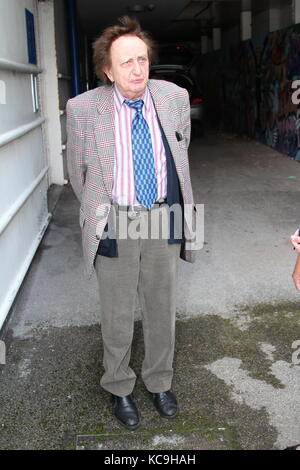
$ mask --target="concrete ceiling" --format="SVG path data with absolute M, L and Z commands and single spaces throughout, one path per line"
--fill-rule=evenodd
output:
M 291 3 L 292 0 L 109 0 L 77 0 L 79 21 L 84 32 L 91 38 L 97 37 L 106 26 L 114 23 L 118 17 L 127 14 L 135 15 L 140 21 L 144 29 L 149 30 L 158 41 L 198 41 L 203 33 L 209 33 L 214 26 L 224 28 L 239 23 L 240 11 L 251 9 L 254 14 L 272 7 L 277 7 Z M 128 10 L 136 5 L 145 7 L 146 11 L 133 13 Z
M 127 14 L 138 17 L 144 29 L 146 29 L 156 36 L 168 26 L 181 12 L 190 2 L 190 0 L 108 0 L 104 1 L 98 0 L 77 0 L 79 19 L 85 31 L 88 31 L 90 36 L 94 36 L 101 33 L 102 29 L 107 26 L 115 23 L 118 17 Z M 139 13 L 131 13 L 128 8 L 138 4 L 142 6 L 150 5 L 154 5 L 154 9 Z

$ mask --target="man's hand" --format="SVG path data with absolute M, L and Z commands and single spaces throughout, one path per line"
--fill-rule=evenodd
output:
M 292 276 L 296 289 L 300 291 L 300 254 L 298 254 L 298 255 L 294 269 Z
M 299 230 L 297 229 L 295 233 L 291 236 L 291 241 L 294 247 L 297 251 L 299 254 L 300 252 L 300 241 Z

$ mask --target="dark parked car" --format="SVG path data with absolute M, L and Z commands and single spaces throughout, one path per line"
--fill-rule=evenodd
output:
M 192 133 L 193 136 L 199 135 L 203 135 L 204 131 L 204 103 L 202 94 L 191 73 L 191 68 L 193 65 L 195 59 L 195 55 L 185 46 L 181 46 L 167 45 L 160 48 L 160 63 L 157 65 L 153 65 L 150 70 L 150 78 L 161 79 L 173 82 L 179 86 L 187 89 L 190 97 Z

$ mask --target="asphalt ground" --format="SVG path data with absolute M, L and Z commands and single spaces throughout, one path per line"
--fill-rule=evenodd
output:
M 137 300 L 135 331 L 130 365 L 138 375 L 134 396 L 141 415 L 140 429 L 129 432 L 112 418 L 110 396 L 98 385 L 103 372 L 101 330 L 99 319 L 99 301 L 95 277 L 88 281 L 83 274 L 80 229 L 78 223 L 78 204 L 70 187 L 66 186 L 61 192 L 52 220 L 20 290 L 2 334 L 7 349 L 6 364 L 0 366 L 0 449 L 99 449 L 103 450 L 150 449 L 281 449 L 300 442 L 300 353 L 300 329 L 299 296 L 292 284 L 291 275 L 295 254 L 291 248 L 289 238 L 300 218 L 297 201 L 300 173 L 300 164 L 258 143 L 234 135 L 210 134 L 206 138 L 194 140 L 191 145 L 191 170 L 196 202 L 205 204 L 205 243 L 193 266 L 180 261 L 178 285 L 178 305 L 173 389 L 178 397 L 180 413 L 174 420 L 166 420 L 159 416 L 139 376 L 144 353 L 142 328 Z

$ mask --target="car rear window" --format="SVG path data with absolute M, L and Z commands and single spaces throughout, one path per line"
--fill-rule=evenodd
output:
M 178 73 L 162 71 L 160 72 L 156 71 L 154 71 L 150 73 L 150 77 L 154 79 L 159 79 L 169 81 L 183 88 L 187 89 L 188 93 L 189 92 L 190 96 L 194 94 L 194 88 L 193 84 L 190 83 L 189 79 L 185 76 Z

